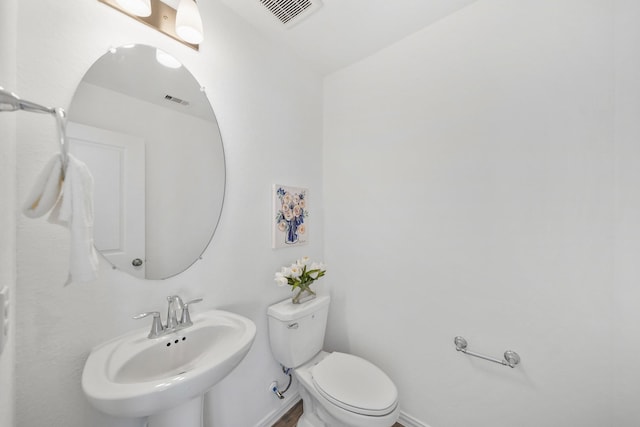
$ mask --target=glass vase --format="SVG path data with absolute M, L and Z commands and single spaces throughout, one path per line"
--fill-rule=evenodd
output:
M 308 301 L 315 298 L 316 296 L 315 292 L 314 292 L 308 287 L 301 287 L 297 289 L 297 293 L 292 297 L 292 303 L 295 304 L 300 304 Z

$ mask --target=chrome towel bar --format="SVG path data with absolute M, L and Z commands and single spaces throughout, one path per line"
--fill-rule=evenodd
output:
M 456 345 L 456 350 L 464 353 L 468 355 L 476 357 L 489 361 L 513 368 L 520 363 L 520 357 L 515 351 L 509 350 L 505 351 L 503 360 L 498 359 L 480 354 L 467 350 L 468 343 L 467 343 L 466 339 L 460 336 L 456 336 L 454 340 L 454 344 Z
M 60 107 L 50 108 L 27 100 L 23 100 L 14 93 L 10 92 L 2 87 L 0 87 L 0 112 L 11 112 L 20 110 L 39 113 L 47 113 L 55 116 L 57 123 L 61 156 L 63 167 L 63 175 L 66 171 L 66 167 L 68 162 L 68 148 L 66 142 L 66 113 L 64 109 Z

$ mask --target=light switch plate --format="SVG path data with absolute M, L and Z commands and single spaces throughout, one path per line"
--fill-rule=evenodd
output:
M 3 351 L 4 347 L 7 340 L 9 327 L 9 287 L 3 287 L 0 291 L 0 355 Z

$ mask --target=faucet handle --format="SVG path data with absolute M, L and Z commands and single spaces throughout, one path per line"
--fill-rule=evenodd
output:
M 148 335 L 148 338 L 155 338 L 161 335 L 164 329 L 160 317 L 160 313 L 156 311 L 152 311 L 154 312 L 149 312 L 141 313 L 137 315 L 133 316 L 133 319 L 139 319 L 144 318 L 148 316 L 153 316 L 153 320 L 150 332 Z
M 189 326 L 193 324 L 190 317 L 189 308 L 190 305 L 193 304 L 203 301 L 202 297 L 197 299 L 191 300 L 183 304 L 182 312 L 180 322 L 181 325 L 185 326 Z

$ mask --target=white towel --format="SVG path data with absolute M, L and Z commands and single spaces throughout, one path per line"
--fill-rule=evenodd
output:
M 69 277 L 65 286 L 72 282 L 87 282 L 96 279 L 97 275 L 98 259 L 94 245 L 93 234 L 94 213 L 93 208 L 93 178 L 87 166 L 82 162 L 69 154 L 65 177 L 62 188 L 62 195 L 49 216 L 49 221 L 68 227 L 70 231 L 70 260 Z
M 52 209 L 59 197 L 62 186 L 63 178 L 62 163 L 60 154 L 55 154 L 46 165 L 37 178 L 36 181 L 23 206 L 23 213 L 27 216 L 33 218 L 41 217 Z

